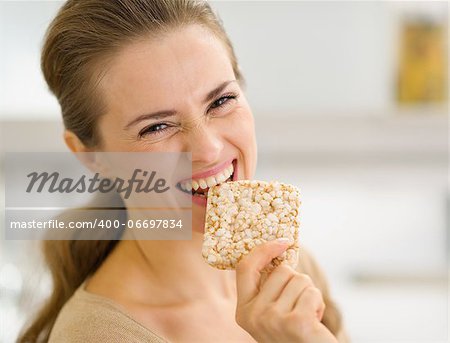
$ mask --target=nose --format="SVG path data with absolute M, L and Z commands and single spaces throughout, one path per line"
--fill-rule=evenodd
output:
M 217 132 L 216 128 L 211 127 L 207 123 L 203 122 L 190 128 L 188 136 L 188 150 L 192 152 L 192 165 L 196 164 L 204 166 L 207 165 L 212 165 L 219 161 L 224 146 L 220 132 Z

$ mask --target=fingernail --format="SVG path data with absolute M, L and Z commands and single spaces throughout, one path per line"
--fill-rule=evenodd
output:
M 277 238 L 276 241 L 282 244 L 290 244 L 292 243 L 291 239 L 284 237 L 279 237 L 281 238 Z

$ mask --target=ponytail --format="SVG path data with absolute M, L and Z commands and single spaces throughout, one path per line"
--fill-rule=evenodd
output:
M 43 240 L 42 249 L 45 262 L 49 269 L 53 284 L 53 291 L 50 297 L 31 323 L 23 332 L 18 339 L 17 343 L 30 343 L 47 342 L 54 324 L 60 311 L 69 298 L 73 295 L 76 289 L 91 275 L 95 272 L 118 243 L 120 236 L 113 240 Z M 98 208 L 100 204 L 124 210 L 123 200 L 116 194 L 99 195 L 84 209 L 83 214 L 87 214 L 90 208 Z M 80 220 L 76 210 L 70 210 L 61 214 L 57 219 L 67 222 Z M 113 211 L 120 214 L 114 220 L 126 221 L 126 211 Z M 78 231 L 72 237 L 82 237 Z M 90 220 L 85 216 L 82 220 Z M 109 213 L 105 210 L 104 215 Z

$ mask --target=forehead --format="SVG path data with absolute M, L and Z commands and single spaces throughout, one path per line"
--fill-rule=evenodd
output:
M 106 100 L 108 111 L 125 114 L 129 112 L 171 109 L 185 101 L 199 101 L 212 89 L 222 82 L 234 79 L 234 75 L 229 56 L 224 44 L 209 31 L 197 25 L 193 25 L 176 30 L 156 39 L 148 38 L 131 43 L 126 46 L 112 59 L 100 84 L 101 91 Z

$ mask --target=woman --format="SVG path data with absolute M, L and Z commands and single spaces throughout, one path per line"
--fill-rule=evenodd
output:
M 73 152 L 100 151 L 130 152 L 191 151 L 193 180 L 198 179 L 212 170 L 219 172 L 233 164 L 237 179 L 252 179 L 256 165 L 256 147 L 253 117 L 241 87 L 243 81 L 232 46 L 223 28 L 206 2 L 193 0 L 68 0 L 49 27 L 42 53 L 42 69 L 48 85 L 59 101 L 66 129 L 64 139 Z M 273 258 L 281 254 L 290 244 L 282 241 L 271 241 L 257 247 L 239 263 L 236 272 L 216 270 L 204 262 L 201 255 L 205 207 L 201 202 L 193 201 L 192 241 L 46 241 L 44 250 L 54 281 L 54 290 L 49 301 L 32 324 L 21 336 L 20 342 L 146 342 L 324 342 L 346 342 L 338 311 L 329 297 L 325 281 L 319 269 L 303 250 L 297 270 L 285 265 L 277 267 L 260 286 L 261 271 Z

